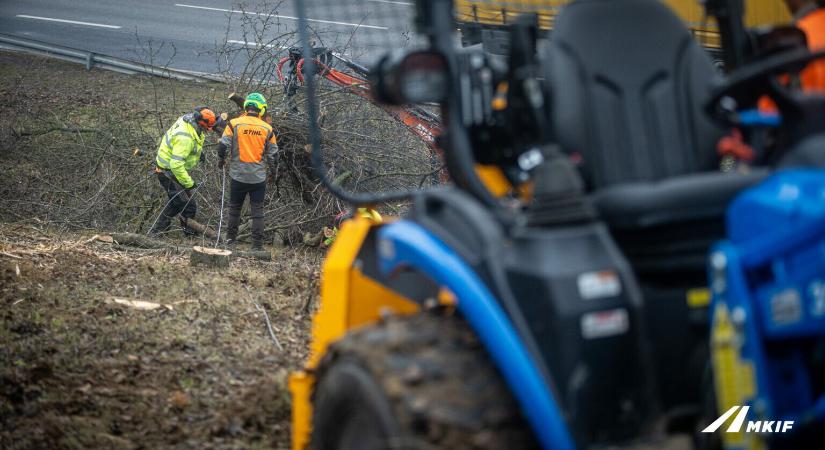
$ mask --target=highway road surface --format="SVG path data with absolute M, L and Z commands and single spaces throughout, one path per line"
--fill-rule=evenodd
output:
M 247 61 L 249 52 L 263 48 L 277 58 L 284 53 L 284 49 L 297 43 L 297 14 L 292 0 L 279 2 L 263 1 L 191 0 L 0 0 L 0 33 L 29 38 L 137 61 L 206 73 L 239 72 Z M 411 45 L 413 6 L 411 1 L 393 0 L 306 0 L 309 22 L 317 44 L 336 49 L 357 61 L 368 65 L 387 50 Z

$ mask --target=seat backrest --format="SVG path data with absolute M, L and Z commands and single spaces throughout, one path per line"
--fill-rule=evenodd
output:
M 554 126 L 558 141 L 566 152 L 581 154 L 583 171 L 590 187 L 597 188 L 628 181 L 652 181 L 676 175 L 714 169 L 717 162 L 715 147 L 722 131 L 709 121 L 702 109 L 716 75 L 708 55 L 696 42 L 680 19 L 659 0 L 578 0 L 565 7 L 558 17 L 546 54 L 546 75 L 551 85 Z

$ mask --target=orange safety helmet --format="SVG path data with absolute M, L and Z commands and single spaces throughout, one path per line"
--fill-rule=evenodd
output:
M 216 114 L 211 110 L 205 107 L 200 107 L 195 110 L 195 120 L 199 125 L 207 130 L 211 131 L 215 124 L 217 120 Z

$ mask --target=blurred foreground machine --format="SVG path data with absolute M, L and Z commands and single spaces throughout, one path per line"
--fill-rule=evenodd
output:
M 451 1 L 421 0 L 416 5 L 418 30 L 429 38 L 427 48 L 384 57 L 373 71 L 373 98 L 391 105 L 437 102 L 444 121 L 438 143 L 455 186 L 411 192 L 350 193 L 331 183 L 321 154 L 313 78 L 306 79 L 313 157 L 318 175 L 332 193 L 357 207 L 411 198 L 409 214 L 381 222 L 358 215 L 345 222 L 323 266 L 320 308 L 314 318 L 310 356 L 303 371 L 291 375 L 293 449 L 708 448 L 816 448 L 825 438 L 825 98 L 786 89 L 779 81 L 825 53 L 810 54 L 792 28 L 745 36 L 740 1 L 708 2 L 708 9 L 718 15 L 727 66 L 736 70 L 720 84 L 707 55 L 676 15 L 657 0 L 579 0 L 561 10 L 548 48 L 538 55 L 539 19 L 522 16 L 510 27 L 507 66 L 499 69 L 481 50 L 455 49 Z M 716 143 L 732 127 L 745 131 L 745 141 L 769 127 L 774 145 L 758 147 L 742 170 L 720 172 Z M 753 108 L 763 94 L 775 101 L 780 114 L 766 114 Z M 311 51 L 307 30 L 302 28 L 305 55 Z M 306 27 L 302 1 L 297 10 Z M 587 31 L 596 20 L 599 34 Z

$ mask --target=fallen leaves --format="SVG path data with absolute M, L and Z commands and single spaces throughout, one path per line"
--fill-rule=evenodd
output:
M 181 391 L 174 391 L 168 399 L 169 404 L 174 408 L 181 409 L 186 408 L 189 404 L 189 397 L 185 392 Z

